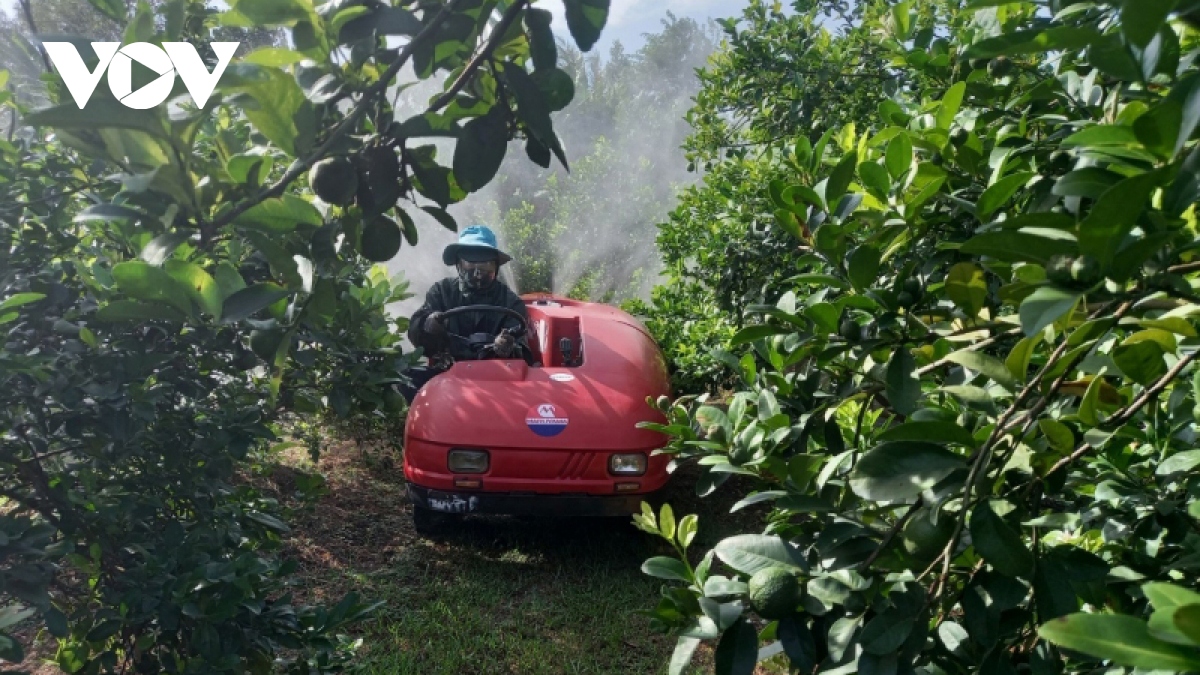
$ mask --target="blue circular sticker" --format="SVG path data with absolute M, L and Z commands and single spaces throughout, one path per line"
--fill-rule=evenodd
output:
M 543 437 L 552 437 L 558 435 L 567 427 L 569 420 L 567 413 L 560 407 L 553 404 L 545 403 L 530 408 L 525 419 L 527 426 L 536 434 Z

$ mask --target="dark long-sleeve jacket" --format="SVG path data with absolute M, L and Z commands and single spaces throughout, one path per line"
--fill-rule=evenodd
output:
M 461 340 L 450 338 L 448 334 L 432 335 L 424 331 L 425 320 L 430 314 L 470 305 L 489 305 L 511 309 L 527 319 L 528 315 L 525 306 L 520 297 L 497 279 L 488 290 L 472 291 L 464 286 L 458 278 L 450 277 L 437 282 L 429 289 L 424 304 L 412 316 L 407 336 L 413 345 L 424 348 L 426 355 L 436 354 L 446 350 L 456 359 L 464 359 L 473 357 Z M 498 334 L 502 329 L 519 327 L 519 322 L 514 318 L 504 314 L 489 312 L 470 312 L 446 318 L 447 332 L 467 337 L 474 333 Z M 521 351 L 518 356 L 529 354 L 526 339 L 523 335 L 516 341 Z

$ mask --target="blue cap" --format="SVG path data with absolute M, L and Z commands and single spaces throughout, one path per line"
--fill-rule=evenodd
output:
M 475 251 L 488 250 L 495 252 L 501 265 L 510 261 L 511 257 L 499 249 L 495 233 L 489 227 L 482 225 L 471 225 L 460 232 L 458 241 L 447 246 L 443 252 L 443 262 L 447 265 L 455 265 L 459 257 L 460 249 L 466 249 Z

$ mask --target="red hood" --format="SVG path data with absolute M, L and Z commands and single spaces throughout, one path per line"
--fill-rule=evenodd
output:
M 624 312 L 609 306 L 544 297 L 526 298 L 533 332 L 529 341 L 538 354 L 554 348 L 554 322 L 578 319 L 577 350 L 582 344 L 583 364 L 575 367 L 530 367 L 520 360 L 462 361 L 429 382 L 413 401 L 407 424 L 407 436 L 446 445 L 497 448 L 540 448 L 566 450 L 648 450 L 662 446 L 666 439 L 658 433 L 635 428 L 639 421 L 660 421 L 662 417 L 648 406 L 645 399 L 670 393 L 664 358 L 641 324 Z M 537 300 L 554 302 L 556 306 L 539 306 Z

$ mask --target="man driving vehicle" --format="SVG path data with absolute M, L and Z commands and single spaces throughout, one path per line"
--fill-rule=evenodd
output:
M 445 315 L 451 309 L 475 305 L 485 305 L 508 309 L 529 320 L 523 300 L 496 277 L 500 267 L 512 258 L 498 248 L 496 236 L 490 228 L 482 225 L 475 225 L 462 230 L 457 241 L 445 247 L 442 257 L 444 264 L 456 266 L 457 275 L 437 282 L 429 289 L 424 304 L 412 316 L 407 336 L 414 346 L 422 347 L 429 357 L 431 366 L 427 368 L 414 368 L 407 373 L 414 384 L 410 387 L 400 386 L 401 390 L 410 402 L 420 387 L 445 369 L 447 358 L 458 360 L 485 358 L 527 358 L 530 352 L 524 335 L 513 335 L 523 324 L 510 314 L 490 311 L 474 311 Z M 481 345 L 474 336 L 494 336 L 489 344 Z

